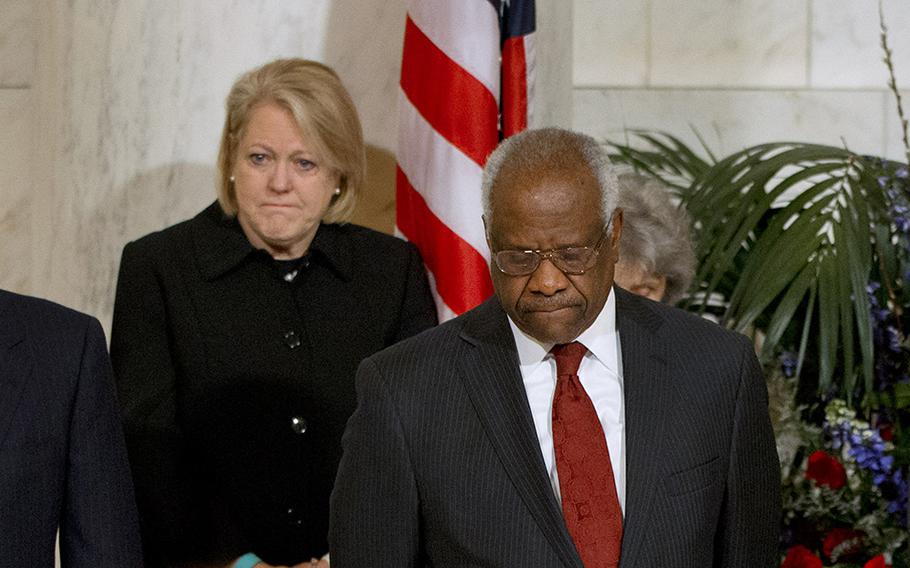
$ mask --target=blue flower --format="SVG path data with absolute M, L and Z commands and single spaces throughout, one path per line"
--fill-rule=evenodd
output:
M 779 362 L 784 376 L 790 378 L 794 376 L 798 362 L 796 353 L 789 351 L 785 351 L 779 355 Z
M 887 325 L 885 328 L 888 341 L 888 347 L 892 352 L 901 353 L 902 349 L 902 342 L 900 332 L 892 325 Z

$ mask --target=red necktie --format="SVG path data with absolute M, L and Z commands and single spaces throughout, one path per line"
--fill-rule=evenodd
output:
M 586 568 L 614 568 L 619 564 L 622 536 L 622 514 L 617 496 L 609 453 L 602 427 L 593 404 L 581 384 L 577 372 L 580 362 L 587 350 L 581 343 L 555 345 L 552 351 L 557 364 L 557 382 L 553 405 L 552 422 L 553 438 L 563 513 L 569 533 Z

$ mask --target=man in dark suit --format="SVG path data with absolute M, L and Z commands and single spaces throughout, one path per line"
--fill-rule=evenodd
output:
M 683 311 L 640 298 L 612 286 L 623 214 L 616 207 L 617 182 L 603 148 L 587 136 L 556 129 L 523 132 L 505 141 L 490 157 L 484 170 L 484 212 L 496 296 L 469 313 L 364 360 L 357 375 L 358 405 L 343 439 L 344 451 L 332 499 L 330 543 L 333 568 L 378 566 L 577 567 L 761 567 L 778 565 L 779 471 L 761 371 L 749 340 Z
M 137 515 L 110 365 L 102 329 L 96 319 L 49 302 L 0 290 L 0 568 L 54 567 L 55 538 L 59 529 L 62 568 L 133 568 L 142 566 Z

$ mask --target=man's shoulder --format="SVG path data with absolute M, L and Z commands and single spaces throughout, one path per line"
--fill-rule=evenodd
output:
M 465 314 L 428 329 L 414 336 L 405 339 L 377 353 L 370 357 L 374 363 L 383 364 L 392 359 L 403 356 L 432 357 L 436 354 L 448 351 L 464 342 L 461 336 L 467 314 Z
M 94 317 L 51 301 L 31 296 L 0 290 L 0 318 L 9 322 L 14 322 L 30 330 L 44 330 L 48 333 L 57 333 L 64 331 L 83 330 L 90 325 L 95 324 L 100 325 Z
M 0 319 L 5 327 L 0 335 L 0 343 L 15 344 L 22 342 L 33 355 L 33 360 L 39 368 L 50 369 L 75 369 L 84 356 L 88 345 L 92 345 L 92 352 L 100 346 L 105 346 L 104 333 L 97 319 L 89 315 L 48 300 L 4 291 L 0 291 Z
M 496 309 L 490 300 L 463 314 L 397 343 L 371 356 L 367 360 L 380 367 L 391 365 L 405 361 L 417 361 L 434 365 L 443 364 L 449 365 L 462 357 L 466 348 L 470 348 L 475 341 L 470 330 L 475 330 L 480 326 L 486 326 L 489 319 L 496 317 Z
M 698 351 L 702 349 L 715 349 L 719 346 L 728 346 L 741 345 L 748 342 L 747 338 L 741 334 L 728 329 L 697 314 L 666 304 L 652 301 L 618 289 L 617 319 L 631 318 L 657 337 Z

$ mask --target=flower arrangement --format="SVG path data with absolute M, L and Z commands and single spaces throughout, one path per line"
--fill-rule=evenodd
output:
M 910 260 L 910 182 L 906 166 L 866 157 L 871 169 L 877 169 L 876 183 L 884 193 L 892 221 L 892 248 L 879 254 L 883 263 L 893 263 L 893 268 L 874 271 L 882 282 L 871 280 L 865 289 L 874 350 L 874 381 L 863 400 L 850 405 L 843 399 L 828 395 L 827 402 L 812 406 L 797 404 L 795 373 L 798 361 L 794 353 L 783 352 L 769 375 L 769 393 L 782 469 L 783 493 L 782 568 L 860 567 L 865 568 L 910 568 L 910 533 L 908 527 L 908 467 L 910 463 L 910 418 L 910 345 L 905 332 L 908 322 L 906 315 Z M 862 418 L 856 408 L 862 408 L 871 419 Z M 898 272 L 896 278 L 883 277 L 888 273 Z
M 779 448 L 782 458 L 795 456 L 795 462 L 782 463 L 784 511 L 782 539 L 783 568 L 822 567 L 910 567 L 910 536 L 907 523 L 908 482 L 905 468 L 895 460 L 895 445 L 887 439 L 889 430 L 874 426 L 862 419 L 840 399 L 833 399 L 824 408 L 824 420 L 821 428 L 803 424 L 801 430 L 806 434 L 796 451 Z

